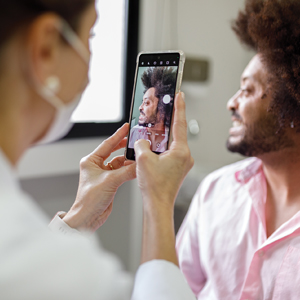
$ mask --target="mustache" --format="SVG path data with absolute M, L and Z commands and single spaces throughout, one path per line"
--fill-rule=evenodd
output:
M 236 118 L 237 120 L 242 121 L 242 117 L 234 110 L 232 112 L 232 117 Z
M 140 109 L 140 114 L 145 115 L 145 113 L 141 110 Z

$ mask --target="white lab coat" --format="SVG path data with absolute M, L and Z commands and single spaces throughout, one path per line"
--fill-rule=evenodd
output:
M 156 260 L 143 264 L 139 269 L 136 276 L 134 291 L 132 297 L 133 281 L 131 275 L 123 271 L 119 260 L 114 256 L 104 250 L 92 237 L 84 236 L 70 228 L 61 220 L 55 218 L 50 226 L 51 230 L 47 227 L 49 220 L 29 196 L 21 190 L 15 172 L 0 149 L 0 299 L 7 300 L 55 300 L 60 299 L 85 300 L 90 299 L 101 300 L 126 300 L 130 299 L 137 300 L 156 300 L 195 299 L 178 268 L 174 265 L 166 261 Z

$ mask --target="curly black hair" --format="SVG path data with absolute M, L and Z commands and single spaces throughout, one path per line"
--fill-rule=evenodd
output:
M 261 55 L 262 61 L 269 75 L 268 81 L 272 98 L 272 102 L 269 110 L 275 113 L 278 117 L 279 124 L 281 129 L 293 123 L 298 132 L 300 131 L 300 0 L 246 0 L 246 5 L 244 11 L 240 11 L 237 18 L 232 24 L 232 28 L 239 38 L 241 42 Z
M 175 94 L 176 82 L 177 73 L 175 68 L 169 67 L 149 67 L 142 75 L 141 79 L 145 88 L 144 94 L 149 88 L 155 88 L 155 95 L 159 100 L 157 109 L 163 119 L 164 117 L 164 122 L 165 126 L 170 127 L 171 119 L 171 114 L 173 107 L 174 100 L 173 98 Z M 163 101 L 163 97 L 166 95 L 170 95 L 172 99 L 170 103 L 166 105 Z

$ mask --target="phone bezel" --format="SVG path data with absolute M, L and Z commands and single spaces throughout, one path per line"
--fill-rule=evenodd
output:
M 136 66 L 132 96 L 131 105 L 130 111 L 129 124 L 131 124 L 134 105 L 135 96 L 137 80 L 138 72 L 140 65 L 139 66 L 141 56 L 144 55 L 156 55 L 158 56 L 168 54 L 172 55 L 174 54 L 179 55 L 179 61 L 177 75 L 175 94 L 176 95 L 180 90 L 181 85 L 182 81 L 183 70 L 185 61 L 185 55 L 183 51 L 179 50 L 170 50 L 166 51 L 152 52 L 147 52 L 143 51 L 141 52 L 137 55 Z M 129 142 L 130 130 L 129 130 L 127 143 L 126 148 L 124 154 L 126 160 L 135 160 L 135 154 L 134 149 L 130 148 L 128 148 Z M 167 145 L 167 149 L 169 149 L 169 146 L 172 140 L 172 125 L 169 132 L 168 144 Z M 174 113 L 174 105 L 173 108 L 171 119 L 171 125 Z M 165 153 L 163 152 L 157 152 L 153 151 L 153 153 L 160 154 Z

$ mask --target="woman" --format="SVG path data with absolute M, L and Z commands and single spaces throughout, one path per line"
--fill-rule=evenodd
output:
M 109 164 L 104 163 L 113 151 L 125 146 L 128 129 L 127 123 L 88 156 L 81 161 L 79 188 L 75 202 L 68 213 L 59 213 L 50 223 L 51 232 L 47 227 L 48 220 L 30 198 L 22 192 L 16 180 L 14 170 L 23 154 L 31 145 L 51 142 L 61 137 L 69 128 L 69 119 L 88 81 L 90 32 L 97 17 L 93 0 L 0 0 L 0 65 L 0 175 L 0 229 L 0 299 L 129 299 L 132 291 L 132 278 L 120 268 L 118 260 L 95 244 L 91 236 L 83 233 L 96 231 L 106 220 L 112 209 L 113 199 L 117 189 L 122 183 L 137 176 L 144 203 L 144 226 L 142 264 L 136 277 L 135 288 L 132 299 L 188 299 L 193 296 L 178 271 L 173 228 L 173 207 L 175 198 L 180 185 L 193 163 L 186 141 L 186 127 L 184 103 L 181 95 L 177 97 L 174 126 L 174 139 L 170 151 L 160 156 L 152 154 L 146 141 L 140 141 L 135 144 L 137 164 L 125 162 L 124 157 L 116 157 Z

